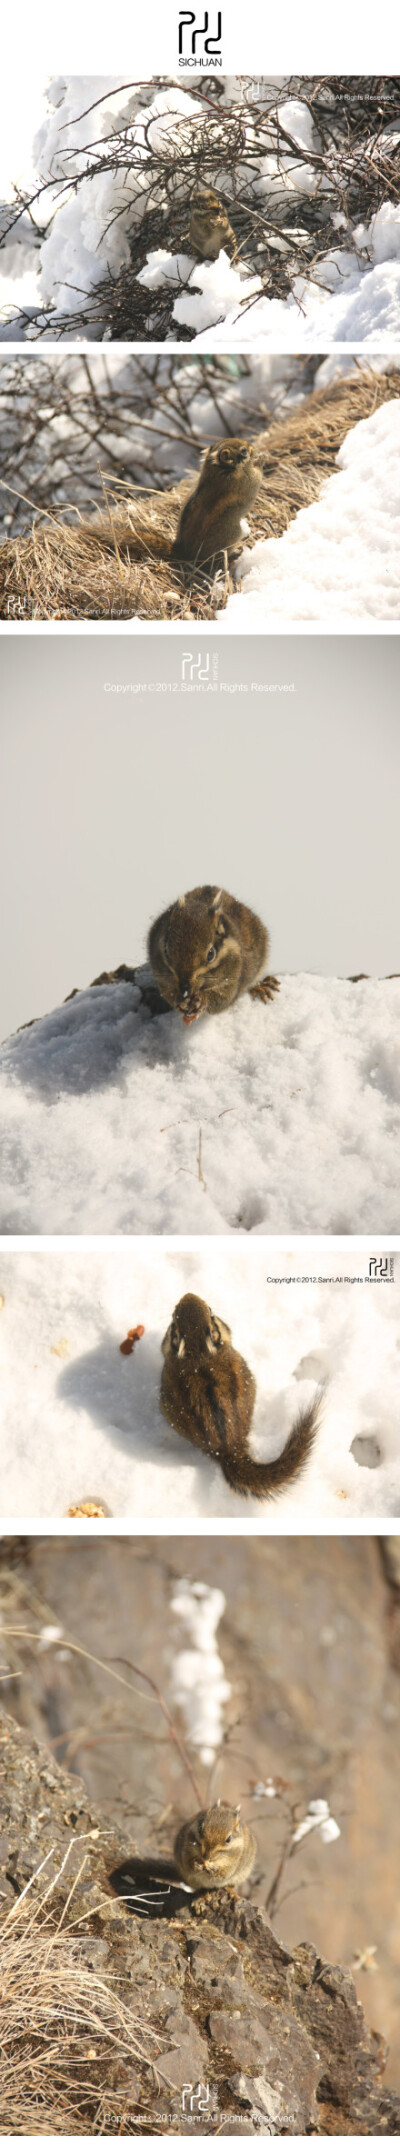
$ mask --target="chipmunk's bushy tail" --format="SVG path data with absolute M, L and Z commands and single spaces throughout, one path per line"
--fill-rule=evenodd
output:
M 320 1410 L 323 1393 L 320 1389 L 308 1407 L 300 1411 L 292 1428 L 283 1451 L 277 1459 L 269 1462 L 258 1462 L 252 1459 L 249 1453 L 238 1452 L 236 1458 L 233 1451 L 220 1454 L 220 1463 L 225 1477 L 231 1488 L 241 1494 L 254 1496 L 260 1499 L 277 1494 L 279 1490 L 295 1478 L 305 1465 L 310 1455 L 319 1424 Z

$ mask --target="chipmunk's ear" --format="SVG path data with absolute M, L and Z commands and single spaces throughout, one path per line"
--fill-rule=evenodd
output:
M 209 911 L 211 921 L 214 933 L 219 937 L 226 935 L 227 931 L 227 924 L 224 916 L 220 909 L 222 901 L 222 892 L 220 889 L 213 899 Z
M 167 917 L 164 929 L 160 934 L 160 947 L 164 958 L 168 959 L 169 951 L 169 934 L 170 922 L 169 917 Z
M 161 1344 L 163 1356 L 167 1356 L 171 1352 L 178 1355 L 184 1355 L 184 1342 L 181 1337 L 179 1323 L 175 1312 Z

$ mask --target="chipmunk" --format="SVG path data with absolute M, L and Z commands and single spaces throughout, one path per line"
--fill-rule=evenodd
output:
M 179 1010 L 186 1025 L 191 1024 L 204 1010 L 213 1015 L 226 1009 L 246 991 L 265 1002 L 278 992 L 279 984 L 275 976 L 264 973 L 269 949 L 268 932 L 259 918 L 246 906 L 215 886 L 207 885 L 195 888 L 180 898 L 158 917 L 150 930 L 148 941 L 148 956 L 158 987 L 168 1004 Z
M 266 1463 L 253 1460 L 247 1446 L 256 1396 L 256 1383 L 248 1365 L 232 1345 L 230 1328 L 212 1313 L 208 1305 L 195 1294 L 187 1293 L 178 1302 L 162 1344 L 164 1360 L 160 1399 L 162 1412 L 172 1427 L 197 1447 L 219 1462 L 226 1480 L 234 1491 L 261 1499 L 274 1494 L 296 1476 L 308 1459 L 317 1429 L 321 1394 L 317 1393 L 311 1405 L 300 1411 L 279 1458 Z
M 173 1858 L 129 1856 L 110 1873 L 110 1883 L 119 1898 L 124 1899 L 137 1915 L 146 1917 L 173 1916 L 187 1903 L 187 1892 L 224 1886 L 233 1887 L 241 1884 L 251 1871 L 257 1851 L 255 1837 L 240 1817 L 240 1806 L 232 1807 L 218 1799 L 216 1804 L 182 1825 L 175 1837 Z
M 242 521 L 253 505 L 262 481 L 262 472 L 255 460 L 252 445 L 242 438 L 232 438 L 209 448 L 204 458 L 197 484 L 186 500 L 181 511 L 177 533 L 171 549 L 170 559 L 173 564 L 181 562 L 203 564 L 219 552 L 226 551 L 239 543 L 246 535 L 242 528 Z
M 127 513 L 113 508 L 108 518 L 99 510 L 89 518 L 79 518 L 77 538 L 96 553 L 114 553 L 117 546 L 131 560 L 152 562 L 153 558 L 176 565 L 207 565 L 216 554 L 227 552 L 242 543 L 247 535 L 246 512 L 251 509 L 262 481 L 262 470 L 256 463 L 252 446 L 243 438 L 231 438 L 211 447 L 205 454 L 199 476 L 194 482 L 185 482 L 186 491 L 183 505 L 176 504 L 179 519 L 174 539 L 162 523 L 164 497 L 155 494 L 155 514 L 150 500 L 146 510 L 134 501 L 131 505 L 134 522 Z
M 192 252 L 201 261 L 216 260 L 222 248 L 231 257 L 238 251 L 234 232 L 218 195 L 212 188 L 204 188 L 194 193 L 191 199 L 190 213 L 189 241 Z
M 233 1808 L 226 1803 L 219 1801 L 181 1826 L 175 1838 L 174 1857 L 178 1873 L 185 1883 L 193 1889 L 239 1885 L 248 1877 L 252 1869 L 257 1851 L 255 1836 L 241 1818 L 239 1806 Z

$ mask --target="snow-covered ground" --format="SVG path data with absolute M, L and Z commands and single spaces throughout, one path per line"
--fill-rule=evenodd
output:
M 36 278 L 27 272 L 17 225 L 4 257 L 3 336 L 8 337 L 7 312 L 12 306 L 56 303 L 57 312 L 74 316 L 110 274 L 115 278 L 132 263 L 137 224 L 155 205 L 165 220 L 169 210 L 168 187 L 185 213 L 194 171 L 204 157 L 204 129 L 206 124 L 208 157 L 213 145 L 219 187 L 228 199 L 232 194 L 231 161 L 221 148 L 221 123 L 207 113 L 201 96 L 178 85 L 121 88 L 115 78 L 60 76 L 49 83 L 45 118 L 26 150 L 26 171 L 34 169 L 46 186 L 35 211 L 45 222 Z M 287 300 L 265 296 L 260 276 L 242 262 L 232 264 L 223 250 L 216 263 L 194 264 L 191 255 L 159 246 L 150 250 L 140 278 L 151 289 L 176 285 L 173 323 L 188 329 L 201 349 L 236 343 L 286 349 L 311 348 L 321 340 L 372 346 L 385 335 L 394 344 L 400 333 L 400 210 L 388 197 L 368 224 L 359 223 L 350 237 L 346 219 L 326 181 L 327 252 L 312 276 L 298 275 Z M 315 193 L 320 177 L 318 162 L 319 137 L 306 101 L 290 97 L 280 101 L 280 122 L 300 149 L 264 155 L 250 110 L 244 111 L 240 181 L 261 214 L 279 209 L 282 228 L 273 245 L 284 255 L 294 249 L 283 220 L 295 207 L 302 241 L 301 203 Z M 129 128 L 130 157 L 105 169 L 104 150 L 114 133 Z M 88 327 L 89 340 L 108 335 L 106 316 Z M 235 86 L 223 79 L 221 121 Z M 386 163 L 398 139 L 388 135 Z M 179 134 L 179 164 L 173 163 Z M 60 197 L 60 182 L 72 183 Z M 49 338 L 57 327 L 55 322 L 44 334 Z M 90 158 L 90 177 L 84 178 Z
M 104 1501 L 113 1517 L 250 1518 L 269 1529 L 294 1524 L 300 1532 L 316 1514 L 348 1522 L 357 1516 L 394 1517 L 400 1513 L 399 1345 L 399 1257 L 394 1256 L 394 1280 L 378 1286 L 368 1283 L 368 1251 L 319 1253 L 311 1262 L 291 1249 L 272 1255 L 263 1243 L 215 1245 L 194 1250 L 170 1249 L 159 1243 L 104 1252 L 4 1252 L 0 1253 L 2 1397 L 2 1514 L 4 1518 L 64 1516 L 69 1506 L 96 1497 Z M 232 1328 L 234 1342 L 255 1373 L 257 1388 L 252 1446 L 256 1458 L 273 1458 L 281 1451 L 294 1416 L 322 1383 L 325 1391 L 314 1457 L 298 1482 L 274 1502 L 240 1498 L 230 1491 L 219 1468 L 173 1433 L 160 1411 L 161 1341 L 177 1299 L 188 1287 L 204 1296 Z M 128 1326 L 141 1322 L 146 1331 L 129 1359 L 119 1353 Z
M 300 974 L 284 977 L 273 1005 L 262 1006 L 246 997 L 217 1019 L 203 1017 L 188 1030 L 176 1012 L 152 1019 L 140 1003 L 140 989 L 125 983 L 85 991 L 3 1045 L 0 1061 L 0 1113 L 4 1133 L 0 1225 L 1 1233 L 234 1234 L 398 1234 L 400 1214 L 400 980 L 363 980 L 358 983 Z
M 207 350 L 251 345 L 278 350 L 316 350 L 323 340 L 330 345 L 338 343 L 376 348 L 383 337 L 395 345 L 400 336 L 400 208 L 386 201 L 367 226 L 356 227 L 354 250 L 338 246 L 330 248 L 312 277 L 296 276 L 291 294 L 284 300 L 265 297 L 260 279 L 233 265 L 222 250 L 217 262 L 197 265 L 192 269 L 189 257 L 152 254 L 140 280 L 153 288 L 167 280 L 177 287 L 172 319 L 192 331 L 194 348 Z M 186 290 L 178 291 L 180 281 L 185 280 Z
M 15 493 L 0 485 L 0 514 L 5 538 L 11 521 L 14 531 L 27 528 L 31 494 L 48 505 L 48 474 L 51 470 L 51 505 L 91 506 L 102 495 L 98 461 L 135 485 L 175 483 L 192 470 L 194 479 L 198 471 L 198 447 L 223 435 L 225 427 L 241 433 L 256 422 L 263 431 L 266 415 L 279 409 L 279 418 L 300 410 L 308 394 L 301 360 L 282 355 L 249 355 L 246 372 L 220 377 L 215 396 L 208 394 L 201 363 L 160 355 L 157 395 L 149 356 L 148 407 L 143 409 L 143 361 L 111 350 L 107 358 L 98 352 L 90 357 L 90 387 L 80 356 L 52 360 L 51 384 L 47 385 L 47 364 L 36 357 L 27 359 L 24 380 L 16 382 L 12 362 L 0 367 L 0 411 L 3 470 L 13 489 L 21 488 L 21 508 L 15 525 Z M 337 472 L 324 482 L 317 500 L 294 516 L 285 534 L 247 545 L 233 572 L 237 588 L 217 617 L 223 629 L 269 628 L 303 619 L 337 625 L 346 620 L 400 620 L 400 399 L 394 398 L 350 429 L 337 457 Z M 357 363 L 351 356 L 333 355 L 316 370 L 315 388 L 323 388 L 345 373 L 352 377 Z M 371 363 L 373 371 L 392 370 L 388 354 Z M 187 442 L 182 421 L 183 407 L 188 427 Z M 62 407 L 57 411 L 57 383 Z M 101 422 L 97 398 L 102 398 Z
M 348 617 L 398 620 L 400 615 L 400 401 L 394 400 L 351 429 L 337 455 L 338 472 L 326 481 L 316 503 L 300 511 L 280 538 L 257 542 L 251 549 L 246 547 L 235 570 L 240 591 L 229 598 L 226 610 L 219 617 L 230 628 L 272 627 L 286 620 L 334 620 Z

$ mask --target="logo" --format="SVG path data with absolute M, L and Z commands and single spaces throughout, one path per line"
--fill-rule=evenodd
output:
M 378 1281 L 390 1280 L 394 1280 L 394 1256 L 391 1254 L 384 1257 L 372 1257 L 369 1261 L 368 1276 L 370 1280 Z
M 222 14 L 220 10 L 204 11 L 204 22 L 196 24 L 196 16 L 194 11 L 179 11 L 179 67 L 222 67 L 221 37 L 222 33 Z
M 195 2088 L 190 2084 L 184 2085 L 182 2089 L 182 2110 L 185 2114 L 188 2110 L 193 2115 L 208 2115 L 208 2107 L 210 2100 L 210 2093 L 209 2084 L 199 2082 Z
M 200 650 L 196 658 L 191 651 L 185 651 L 182 656 L 181 665 L 181 678 L 182 686 L 187 690 L 204 689 L 213 691 L 217 689 L 218 673 L 218 653 L 211 654 Z
M 185 652 L 182 658 L 182 680 L 189 679 L 193 681 L 196 676 L 198 681 L 207 680 L 209 676 L 210 664 L 209 654 L 206 654 L 206 663 L 202 665 L 202 654 L 200 651 L 196 660 L 190 652 Z

